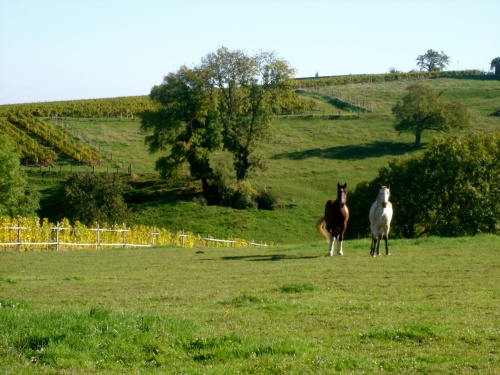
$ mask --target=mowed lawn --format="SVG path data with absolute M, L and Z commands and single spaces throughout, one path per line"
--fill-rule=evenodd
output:
M 500 236 L 481 235 L 472 238 L 391 240 L 391 256 L 369 257 L 369 239 L 344 241 L 344 256 L 326 257 L 327 244 L 319 241 L 311 244 L 262 248 L 164 248 L 32 253 L 0 251 L 0 366 L 2 373 L 93 374 L 155 373 L 176 374 L 311 374 L 324 373 L 495 374 L 500 372 Z

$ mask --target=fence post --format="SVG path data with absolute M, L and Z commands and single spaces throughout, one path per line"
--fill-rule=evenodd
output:
M 18 230 L 17 228 L 18 234 L 18 250 L 20 253 L 21 249 L 21 227 L 19 223 L 18 224 Z
M 183 228 L 181 238 L 181 244 L 184 249 L 184 243 L 185 233 Z
M 60 225 L 59 221 L 57 221 L 56 230 L 56 251 L 59 251 L 59 237 Z
M 97 227 L 97 248 L 100 250 L 102 250 L 101 243 L 100 234 L 101 232 L 100 225 L 98 222 Z
M 125 249 L 126 244 L 125 237 L 125 223 L 122 223 L 122 240 L 123 246 Z
M 156 226 L 154 226 L 154 230 L 152 234 L 152 246 L 155 246 L 156 244 L 156 235 L 157 233 Z

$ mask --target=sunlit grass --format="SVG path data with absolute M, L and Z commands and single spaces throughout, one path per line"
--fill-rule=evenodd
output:
M 443 239 L 395 240 L 391 242 L 391 256 L 369 257 L 369 240 L 345 240 L 343 256 L 326 257 L 327 245 L 322 241 L 303 245 L 242 249 L 189 249 L 169 248 L 33 253 L 0 252 L 0 364 L 5 373 L 181 373 L 332 373 L 336 372 L 365 373 L 479 373 L 494 374 L 500 370 L 500 318 L 498 311 L 500 276 L 498 272 L 499 237 L 486 235 L 469 238 Z

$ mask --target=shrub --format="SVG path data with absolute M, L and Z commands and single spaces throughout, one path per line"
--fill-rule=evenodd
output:
M 79 221 L 87 225 L 91 225 L 92 223 L 115 222 L 121 223 L 128 217 L 128 209 L 123 197 L 127 184 L 116 175 L 85 173 L 77 173 L 71 175 L 64 183 L 62 189 L 62 215 L 74 222 Z
M 368 236 L 368 212 L 371 204 L 375 199 L 380 184 L 390 184 L 394 213 L 391 235 L 410 238 L 425 235 L 454 236 L 474 235 L 480 233 L 500 233 L 500 150 L 500 131 L 492 134 L 475 134 L 447 139 L 437 138 L 430 142 L 425 153 L 412 157 L 397 158 L 391 161 L 388 168 L 382 168 L 374 181 L 360 183 L 349 197 L 349 205 L 351 216 L 349 227 L 352 236 Z

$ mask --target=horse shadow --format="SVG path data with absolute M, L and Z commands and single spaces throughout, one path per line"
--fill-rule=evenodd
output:
M 394 156 L 404 155 L 415 150 L 412 144 L 407 143 L 384 141 L 376 141 L 371 143 L 359 145 L 337 146 L 324 149 L 317 148 L 301 151 L 277 154 L 272 157 L 274 159 L 283 159 L 302 160 L 313 157 L 329 159 L 344 160 L 359 160 L 371 157 Z
M 310 259 L 319 258 L 321 255 L 313 256 L 298 256 L 282 254 L 270 254 L 266 255 L 254 255 L 232 256 L 226 256 L 221 258 L 222 260 L 235 261 L 241 260 L 254 262 L 269 261 L 297 260 L 298 259 Z

